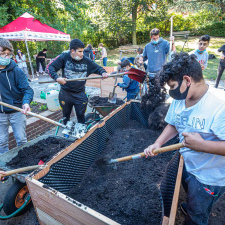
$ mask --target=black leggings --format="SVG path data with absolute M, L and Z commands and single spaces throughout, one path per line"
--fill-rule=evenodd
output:
M 70 120 L 70 116 L 72 111 L 73 105 L 75 108 L 76 114 L 78 122 L 79 123 L 85 123 L 85 113 L 87 105 L 88 99 L 85 93 L 86 92 L 74 93 L 76 92 L 71 92 L 61 89 L 59 95 L 59 101 L 61 106 L 63 110 L 63 117 L 65 117 L 64 124 L 65 124 Z
M 37 58 L 36 57 L 37 71 L 38 73 L 39 71 L 40 63 L 41 65 L 44 73 L 45 71 L 45 60 Z
M 222 62 L 219 63 L 219 64 L 217 76 L 215 87 L 217 88 L 219 84 L 221 78 L 225 68 L 225 62 L 220 63 Z

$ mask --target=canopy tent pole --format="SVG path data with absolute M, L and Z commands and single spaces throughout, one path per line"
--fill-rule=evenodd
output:
M 26 35 L 24 31 L 24 35 L 25 39 L 24 38 L 26 46 L 29 60 L 32 74 L 33 79 L 34 81 L 34 72 L 32 63 L 29 50 L 26 38 Z

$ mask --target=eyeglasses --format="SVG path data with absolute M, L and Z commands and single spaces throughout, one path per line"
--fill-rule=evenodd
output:
M 0 53 L 0 57 L 5 58 L 10 58 L 14 55 L 12 53 L 8 54 L 2 53 Z

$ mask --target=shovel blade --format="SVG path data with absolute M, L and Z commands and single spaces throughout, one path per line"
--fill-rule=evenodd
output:
M 110 92 L 108 102 L 116 104 L 114 103 L 116 103 L 117 95 L 116 93 Z

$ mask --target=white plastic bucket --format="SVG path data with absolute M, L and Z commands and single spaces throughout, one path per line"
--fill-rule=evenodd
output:
M 57 83 L 53 84 L 49 84 L 48 87 L 48 91 L 55 90 L 60 90 L 60 85 Z
M 50 111 L 56 111 L 61 109 L 60 107 L 59 98 L 58 100 L 59 91 L 55 90 L 50 90 L 52 91 L 47 92 L 46 96 L 47 106 Z

